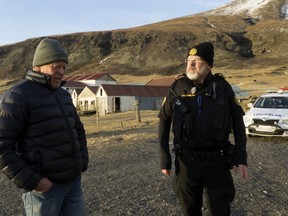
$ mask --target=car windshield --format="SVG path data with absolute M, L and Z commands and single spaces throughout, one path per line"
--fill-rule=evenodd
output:
M 284 109 L 288 109 L 288 97 L 260 97 L 256 102 L 254 106 L 256 108 L 269 108 Z

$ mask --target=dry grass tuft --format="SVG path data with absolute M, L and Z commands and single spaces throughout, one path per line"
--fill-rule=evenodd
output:
M 136 113 L 132 111 L 129 112 L 115 113 L 104 116 L 99 117 L 97 126 L 97 119 L 95 115 L 91 116 L 81 116 L 81 119 L 84 125 L 86 132 L 88 143 L 90 145 L 104 146 L 109 145 L 118 141 L 139 142 L 145 140 L 143 139 L 153 142 L 157 139 L 157 127 L 158 119 L 157 115 L 159 111 L 141 111 L 141 122 L 138 122 L 136 118 Z

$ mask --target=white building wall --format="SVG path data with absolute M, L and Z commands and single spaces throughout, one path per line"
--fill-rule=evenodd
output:
M 78 99 L 78 106 L 80 110 L 85 111 L 95 111 L 96 109 L 96 99 L 95 95 L 89 88 L 85 87 L 81 93 L 79 94 Z
M 105 116 L 106 114 L 115 112 L 115 98 L 120 98 L 120 111 L 123 112 L 128 111 L 135 110 L 135 97 L 133 96 L 108 96 L 102 95 L 104 96 L 97 96 L 97 100 L 98 112 L 99 116 Z
M 106 93 L 102 87 L 103 86 L 100 86 L 96 94 L 96 109 L 98 113 L 99 116 L 105 116 L 108 112 L 108 107 L 109 109 L 108 102 L 108 98 Z
M 77 108 L 78 104 L 78 96 L 75 90 L 74 89 L 71 95 L 72 99 L 72 101 L 73 103 L 76 108 Z
M 98 115 L 101 116 L 105 116 L 108 112 L 108 108 L 107 97 L 97 97 L 96 101 L 97 103 L 96 102 L 97 109 L 96 107 L 96 112 L 98 112 Z
M 164 97 L 147 97 L 125 96 L 108 96 L 102 87 L 103 86 L 100 86 L 97 92 L 96 97 L 96 108 L 98 111 L 99 116 L 104 116 L 109 113 L 112 113 L 116 111 L 124 112 L 128 111 L 132 111 L 136 110 L 136 97 L 139 102 L 139 108 L 142 110 L 159 110 Z M 120 107 L 118 107 L 118 103 L 116 106 L 115 101 L 119 102 L 120 99 Z

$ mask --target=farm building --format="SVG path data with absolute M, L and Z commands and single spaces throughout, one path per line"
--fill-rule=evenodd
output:
M 77 107 L 79 103 L 78 100 L 79 102 L 79 96 L 81 92 L 82 92 L 85 87 L 82 89 L 73 89 L 72 92 L 71 96 L 72 100 L 73 103 L 76 108 L 77 108 Z
M 168 89 L 166 86 L 152 86 L 130 85 L 116 85 L 102 84 L 97 91 L 96 96 L 96 101 L 99 115 L 102 116 L 106 115 L 107 113 L 128 111 L 135 110 L 136 101 L 138 102 L 140 110 L 155 110 L 160 109 L 160 107 L 164 97 L 166 96 Z
M 112 77 L 109 75 L 105 73 L 98 73 L 94 74 L 78 75 L 70 76 L 66 76 L 63 81 L 66 83 L 61 87 L 67 90 L 71 95 L 74 106 L 78 109 L 85 112 L 91 109 L 92 109 L 93 105 L 91 105 L 91 91 L 94 91 L 93 87 L 98 86 L 104 83 L 107 84 L 116 84 L 116 80 Z M 95 91 L 94 93 L 93 100 L 95 104 Z M 80 93 L 81 95 L 79 100 L 79 97 Z M 83 93 L 81 92 L 85 89 Z M 94 108 L 95 110 L 95 106 L 94 104 Z M 84 98 L 87 97 L 87 99 Z
M 74 81 L 70 80 L 72 81 L 65 81 L 65 84 L 61 87 L 68 91 L 71 95 L 74 106 L 77 107 L 78 101 L 78 96 L 81 92 L 86 86 L 85 84 L 80 82 Z
M 97 86 L 86 86 L 81 92 L 78 96 L 77 108 L 79 109 L 80 113 L 95 113 L 96 111 L 96 93 L 99 87 Z

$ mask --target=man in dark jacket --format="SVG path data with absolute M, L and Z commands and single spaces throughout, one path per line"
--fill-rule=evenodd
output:
M 211 70 L 213 66 L 214 50 L 213 44 L 209 42 L 205 42 L 197 45 L 189 51 L 186 61 L 187 63 L 186 74 L 177 78 L 170 88 L 166 98 L 162 105 L 159 115 L 159 127 L 158 134 L 160 143 L 161 161 L 161 165 L 162 173 L 168 176 L 170 175 L 172 160 L 169 147 L 169 138 L 171 123 L 174 136 L 175 170 L 175 175 L 173 183 L 173 188 L 179 200 L 182 209 L 185 216 L 198 216 L 202 215 L 201 209 L 203 204 L 203 192 L 205 187 L 208 199 L 208 205 L 213 216 L 226 216 L 230 215 L 230 204 L 233 200 L 235 195 L 235 190 L 232 177 L 229 168 L 233 167 L 240 170 L 241 176 L 245 179 L 248 177 L 245 126 L 244 128 L 243 117 L 244 113 L 241 107 L 237 102 L 235 95 L 231 87 L 220 74 L 212 75 Z M 232 129 L 236 146 L 232 145 L 229 141 L 229 136 Z
M 19 82 L 6 92 L 0 107 L 0 167 L 2 171 L 12 182 L 25 191 L 22 197 L 27 215 L 39 216 L 46 215 L 70 215 L 80 216 L 85 215 L 85 209 L 82 189 L 81 186 L 81 172 L 86 171 L 88 164 L 88 155 L 86 137 L 84 128 L 73 104 L 70 94 L 61 87 L 63 78 L 68 60 L 68 56 L 57 40 L 46 38 L 39 43 L 36 49 L 33 61 L 33 70 L 28 70 L 25 79 Z

